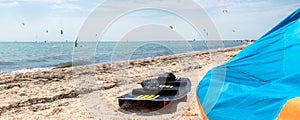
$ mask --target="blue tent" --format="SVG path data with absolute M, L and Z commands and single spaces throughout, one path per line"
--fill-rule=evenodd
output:
M 298 9 L 284 20 L 254 43 L 243 50 L 236 56 L 224 64 L 209 71 L 200 82 L 197 88 L 197 96 L 198 96 L 201 108 L 206 115 L 203 118 L 213 120 L 264 120 L 277 119 L 286 103 L 291 100 L 300 96 L 300 18 L 300 9 Z

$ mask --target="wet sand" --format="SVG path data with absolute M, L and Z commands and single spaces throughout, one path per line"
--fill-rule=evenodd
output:
M 9 74 L 2 74 L 0 77 L 0 119 L 90 119 L 158 119 L 162 120 L 177 119 L 198 120 L 200 117 L 195 95 L 196 86 L 208 70 L 225 62 L 238 53 L 244 46 L 203 52 L 194 52 L 182 54 L 165 56 L 120 62 L 88 66 L 84 66 L 69 68 L 63 68 L 46 71 L 41 71 L 29 73 Z M 190 78 L 192 85 L 192 89 L 185 99 L 170 103 L 166 108 L 157 108 L 151 105 L 141 105 L 142 103 L 136 105 L 132 104 L 128 104 L 124 107 L 120 108 L 116 97 L 131 91 L 134 88 L 140 87 L 139 83 L 144 80 L 156 77 L 164 72 L 172 72 L 178 77 L 185 77 Z

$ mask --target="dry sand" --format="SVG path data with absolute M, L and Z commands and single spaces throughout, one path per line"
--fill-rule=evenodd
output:
M 162 120 L 177 119 L 197 120 L 201 118 L 198 108 L 195 95 L 196 86 L 208 70 L 226 61 L 238 53 L 244 46 L 229 48 L 221 50 L 217 50 L 204 52 L 195 52 L 176 55 L 165 56 L 122 62 L 70 68 L 57 69 L 48 71 L 17 74 L 4 74 L 0 76 L 0 119 L 89 119 L 152 119 L 158 119 Z M 178 77 L 188 77 L 192 82 L 192 89 L 186 99 L 170 103 L 166 108 L 157 108 L 151 105 L 134 105 L 128 104 L 124 107 L 120 108 L 116 97 L 131 91 L 133 88 L 140 87 L 139 83 L 143 80 L 155 77 L 164 72 L 172 72 Z

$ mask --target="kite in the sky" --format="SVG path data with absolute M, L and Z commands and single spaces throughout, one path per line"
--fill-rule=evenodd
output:
M 62 36 L 64 34 L 63 30 L 61 30 L 60 33 Z
M 225 9 L 224 10 L 223 8 L 222 13 L 228 13 L 229 11 Z

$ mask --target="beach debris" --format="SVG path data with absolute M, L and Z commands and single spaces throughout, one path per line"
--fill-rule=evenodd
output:
M 24 26 L 26 25 L 24 22 L 20 23 Z

